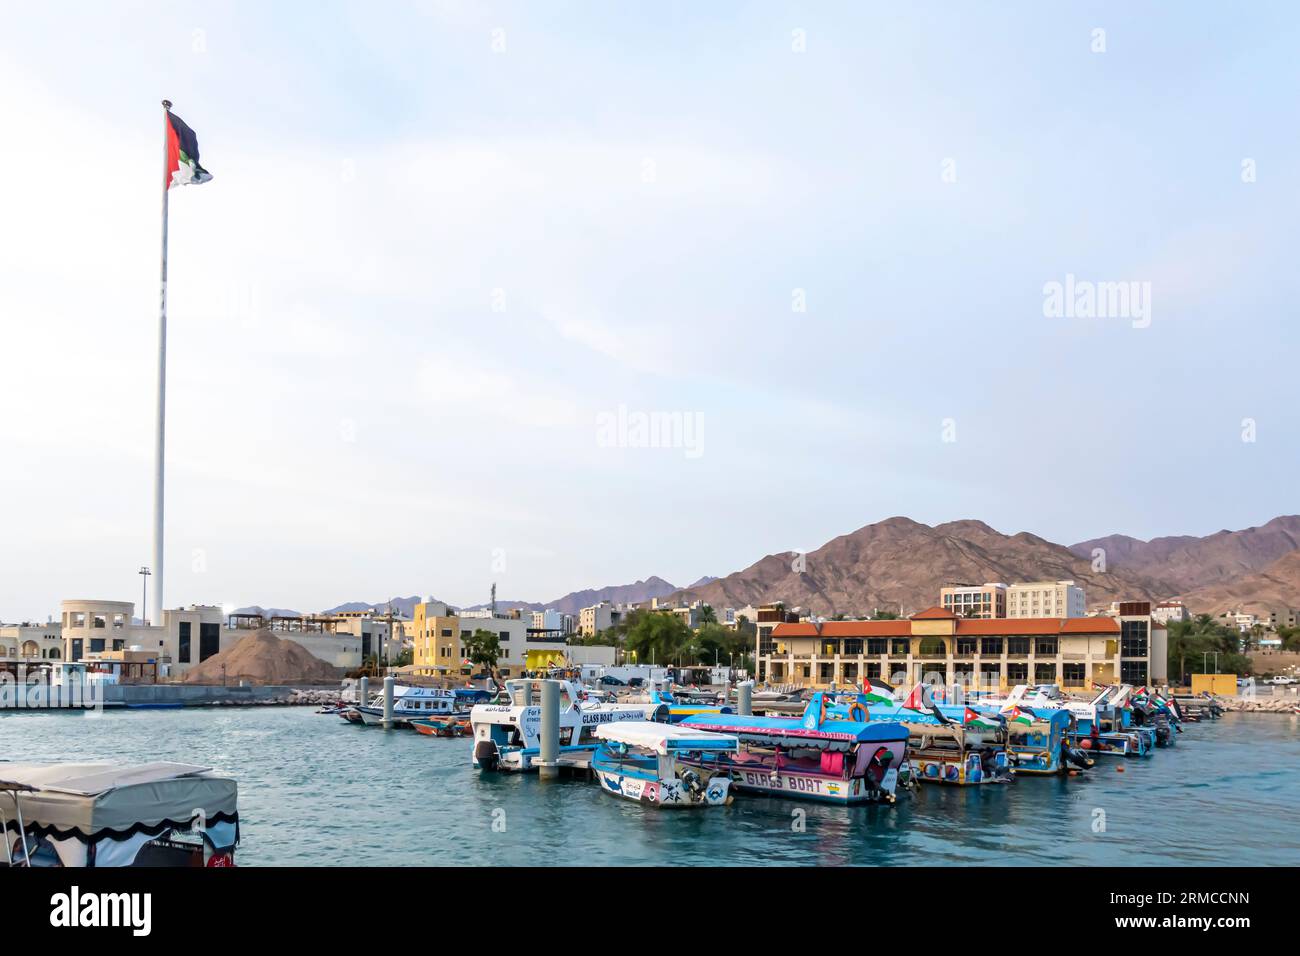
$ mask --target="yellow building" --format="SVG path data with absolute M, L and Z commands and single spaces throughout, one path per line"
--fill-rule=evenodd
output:
M 443 602 L 423 602 L 416 605 L 410 628 L 413 641 L 413 664 L 416 673 L 433 675 L 459 673 L 463 656 L 460 618 Z

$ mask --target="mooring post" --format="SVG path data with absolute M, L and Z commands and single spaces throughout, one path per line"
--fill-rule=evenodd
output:
M 364 706 L 369 704 L 369 679 L 366 675 L 360 678 L 357 705 Z
M 737 684 L 737 714 L 747 716 L 752 714 L 752 701 L 753 681 L 745 681 Z
M 546 680 L 541 683 L 541 720 L 540 759 L 538 760 L 539 774 L 542 779 L 550 779 L 558 776 L 560 682 L 553 680 Z
M 385 729 L 391 729 L 393 725 L 393 715 L 395 691 L 395 678 L 387 675 L 384 679 L 383 725 Z

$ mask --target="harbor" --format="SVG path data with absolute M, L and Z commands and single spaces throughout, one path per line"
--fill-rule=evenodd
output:
M 1300 716 L 1230 714 L 1192 726 L 1177 747 L 1160 751 L 1154 758 L 1106 764 L 1080 775 L 1017 779 L 1005 787 L 922 786 L 893 805 L 842 806 L 742 794 L 729 806 L 689 812 L 660 812 L 612 797 L 584 778 L 545 780 L 534 774 L 482 774 L 470 769 L 470 741 L 347 725 L 305 706 L 170 710 L 0 714 L 0 746 L 11 760 L 143 762 L 168 759 L 207 766 L 238 779 L 241 838 L 236 857 L 240 866 L 381 866 L 445 864 L 802 866 L 936 864 L 1081 866 L 1173 865 L 1177 866 L 1288 865 L 1294 862 L 1293 794 L 1300 788 Z M 1105 830 L 1095 831 L 1100 809 Z

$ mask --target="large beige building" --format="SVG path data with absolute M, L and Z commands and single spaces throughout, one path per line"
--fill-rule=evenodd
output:
M 757 678 L 763 682 L 811 687 L 858 685 L 866 678 L 882 679 L 898 685 L 919 682 L 934 674 L 947 684 L 966 684 L 1005 690 L 1017 684 L 1055 683 L 1067 688 L 1086 689 L 1091 682 L 1145 684 L 1166 680 L 1167 631 L 1150 616 L 1150 605 L 1144 602 L 1125 602 L 1118 617 L 1010 619 L 967 619 L 937 606 L 901 621 L 781 622 L 756 643 Z
M 1060 581 L 1042 581 L 1013 584 L 1007 587 L 1006 600 L 1006 617 L 1019 619 L 1056 617 L 1061 618 L 1083 617 L 1087 613 L 1084 589 L 1070 580 Z
M 1007 598 L 1008 586 L 1003 583 L 992 582 L 979 585 L 968 585 L 956 584 L 942 587 L 940 594 L 941 604 L 943 608 L 965 618 L 982 619 L 1003 618 L 1007 617 Z
M 584 636 L 590 636 L 610 628 L 619 623 L 622 617 L 622 613 L 607 601 L 603 601 L 596 605 L 580 609 L 579 616 L 579 633 Z
M 39 624 L 25 623 L 10 625 L 0 623 L 0 658 L 9 658 L 23 660 L 59 660 L 64 656 L 61 625 L 54 623 Z

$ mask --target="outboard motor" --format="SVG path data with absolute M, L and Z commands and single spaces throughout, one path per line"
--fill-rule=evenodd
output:
M 690 792 L 697 795 L 703 791 L 701 779 L 696 771 L 688 769 L 682 772 L 681 777 L 682 781 Z
M 1086 769 L 1090 768 L 1094 765 L 1094 761 L 1082 750 L 1078 748 L 1065 748 L 1063 753 L 1066 765 L 1071 764 L 1082 769 Z
M 496 771 L 499 761 L 499 752 L 495 742 L 488 740 L 482 740 L 475 745 L 474 758 L 481 769 L 488 771 Z

